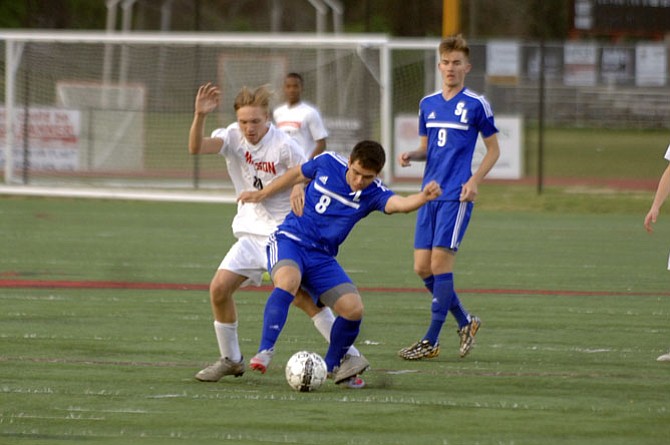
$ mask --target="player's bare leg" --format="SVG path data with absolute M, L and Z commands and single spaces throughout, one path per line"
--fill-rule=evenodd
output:
M 218 269 L 210 283 L 210 302 L 215 320 L 214 327 L 220 353 L 220 359 L 211 365 L 203 369 L 196 374 L 195 378 L 201 381 L 216 382 L 226 375 L 241 376 L 245 370 L 244 361 L 240 350 L 237 329 L 237 312 L 233 294 L 247 278 L 224 269 Z

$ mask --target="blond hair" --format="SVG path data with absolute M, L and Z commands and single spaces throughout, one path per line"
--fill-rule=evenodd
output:
M 448 53 L 455 51 L 459 51 L 463 53 L 468 59 L 470 50 L 466 40 L 465 40 L 461 34 L 456 35 L 448 37 L 441 41 L 439 45 L 439 54 Z
M 273 93 L 269 88 L 269 85 L 262 85 L 253 90 L 245 86 L 241 89 L 235 98 L 234 103 L 234 110 L 236 111 L 245 106 L 253 106 L 262 108 L 269 113 L 270 103 Z

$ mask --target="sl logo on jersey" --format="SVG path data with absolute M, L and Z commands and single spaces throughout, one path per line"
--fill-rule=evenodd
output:
M 462 123 L 466 123 L 468 122 L 467 115 L 468 111 L 465 107 L 465 102 L 462 101 L 457 104 L 454 114 L 457 116 L 460 116 L 460 122 Z

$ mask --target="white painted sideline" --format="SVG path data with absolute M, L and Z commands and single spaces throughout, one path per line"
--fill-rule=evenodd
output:
M 44 186 L 4 185 L 0 184 L 0 197 L 9 195 L 16 196 L 54 197 L 129 200 L 152 201 L 211 203 L 224 203 L 231 204 L 236 202 L 236 197 L 233 189 L 216 190 L 210 189 L 204 189 L 188 191 L 164 190 L 147 190 L 114 188 L 84 187 L 52 187 Z M 398 193 L 416 193 L 420 188 L 420 184 L 399 184 L 392 189 Z
M 29 196 L 52 197 L 79 198 L 107 199 L 155 201 L 190 202 L 215 203 L 236 203 L 235 195 L 233 190 L 216 191 L 208 190 L 180 191 L 149 190 L 98 188 L 78 188 L 0 185 L 0 195 Z

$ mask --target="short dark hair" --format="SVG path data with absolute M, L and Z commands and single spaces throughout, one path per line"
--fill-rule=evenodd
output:
M 293 78 L 298 80 L 301 86 L 302 84 L 303 86 L 304 81 L 302 76 L 299 73 L 295 72 L 291 72 L 286 75 L 286 79 Z
M 379 174 L 384 166 L 386 158 L 384 148 L 378 142 L 370 140 L 364 140 L 357 143 L 354 147 L 350 155 L 350 162 L 353 164 L 356 160 L 364 168 L 373 170 Z

